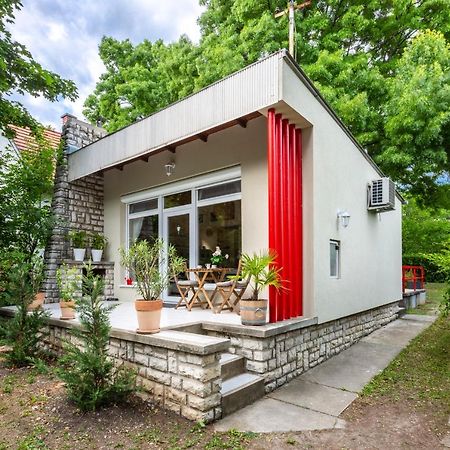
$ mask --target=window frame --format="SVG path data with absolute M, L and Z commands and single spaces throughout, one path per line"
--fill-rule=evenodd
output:
M 340 279 L 341 277 L 341 241 L 340 241 L 336 239 L 329 239 L 329 277 L 332 279 Z M 335 244 L 335 255 L 336 253 L 335 261 L 336 273 L 334 276 L 331 272 L 332 255 L 331 250 L 331 246 Z

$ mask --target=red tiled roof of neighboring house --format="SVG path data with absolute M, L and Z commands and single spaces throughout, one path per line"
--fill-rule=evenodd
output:
M 37 151 L 37 145 L 35 140 L 32 134 L 30 129 L 18 127 L 13 125 L 8 126 L 15 132 L 16 136 L 12 139 L 14 143 L 19 151 L 30 150 Z M 59 146 L 61 138 L 61 133 L 59 132 L 48 129 L 44 129 L 43 135 L 48 141 L 51 147 L 56 149 Z

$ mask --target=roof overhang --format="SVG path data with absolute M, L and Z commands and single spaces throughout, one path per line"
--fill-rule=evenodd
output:
M 140 160 L 147 161 L 154 154 L 164 151 L 175 152 L 179 146 L 198 139 L 207 142 L 209 135 L 233 126 L 246 127 L 247 122 L 261 115 L 265 115 L 270 107 L 274 107 L 293 123 L 302 128 L 311 125 L 301 112 L 294 111 L 283 100 L 283 70 L 292 70 L 301 84 L 312 94 L 311 99 L 320 103 L 324 110 L 334 119 L 380 176 L 385 175 L 361 146 L 287 51 L 281 50 L 240 70 L 193 94 L 143 119 L 106 136 L 91 144 L 75 151 L 69 155 L 69 182 L 94 173 L 100 173 L 113 168 L 121 170 L 127 164 Z M 405 200 L 397 193 L 400 199 Z

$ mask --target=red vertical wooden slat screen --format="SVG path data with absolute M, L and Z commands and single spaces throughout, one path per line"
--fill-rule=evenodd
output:
M 279 114 L 275 114 L 274 110 L 270 109 L 268 113 L 268 177 L 269 193 L 269 247 L 277 253 L 277 266 L 282 268 L 281 274 L 284 281 L 285 289 L 278 291 L 273 288 L 269 289 L 269 298 L 270 322 L 274 322 L 287 319 L 301 315 L 303 311 L 303 295 L 302 218 L 302 161 L 301 130 L 297 129 Z

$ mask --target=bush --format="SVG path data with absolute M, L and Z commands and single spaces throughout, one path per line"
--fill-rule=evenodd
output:
M 7 326 L 6 337 L 11 343 L 12 347 L 12 351 L 8 353 L 6 357 L 9 364 L 16 366 L 25 366 L 33 363 L 36 356 L 40 352 L 39 344 L 43 334 L 43 330 L 48 313 L 41 310 L 28 312 L 28 308 L 39 290 L 42 277 L 42 258 L 34 257 L 31 263 L 26 262 L 17 257 L 17 262 L 11 266 L 8 282 L 8 292 L 17 308 L 16 314 Z
M 109 334 L 110 330 L 109 313 L 116 305 L 106 305 L 99 299 L 104 289 L 103 279 L 93 274 L 92 266 L 87 265 L 83 282 L 86 288 L 84 297 L 76 301 L 76 309 L 79 314 L 80 328 L 69 331 L 79 344 L 65 343 L 65 354 L 60 360 L 59 375 L 66 385 L 70 399 L 83 411 L 94 410 L 104 405 L 123 401 L 134 390 L 135 380 L 135 373 L 123 367 L 116 368 L 108 354 Z

